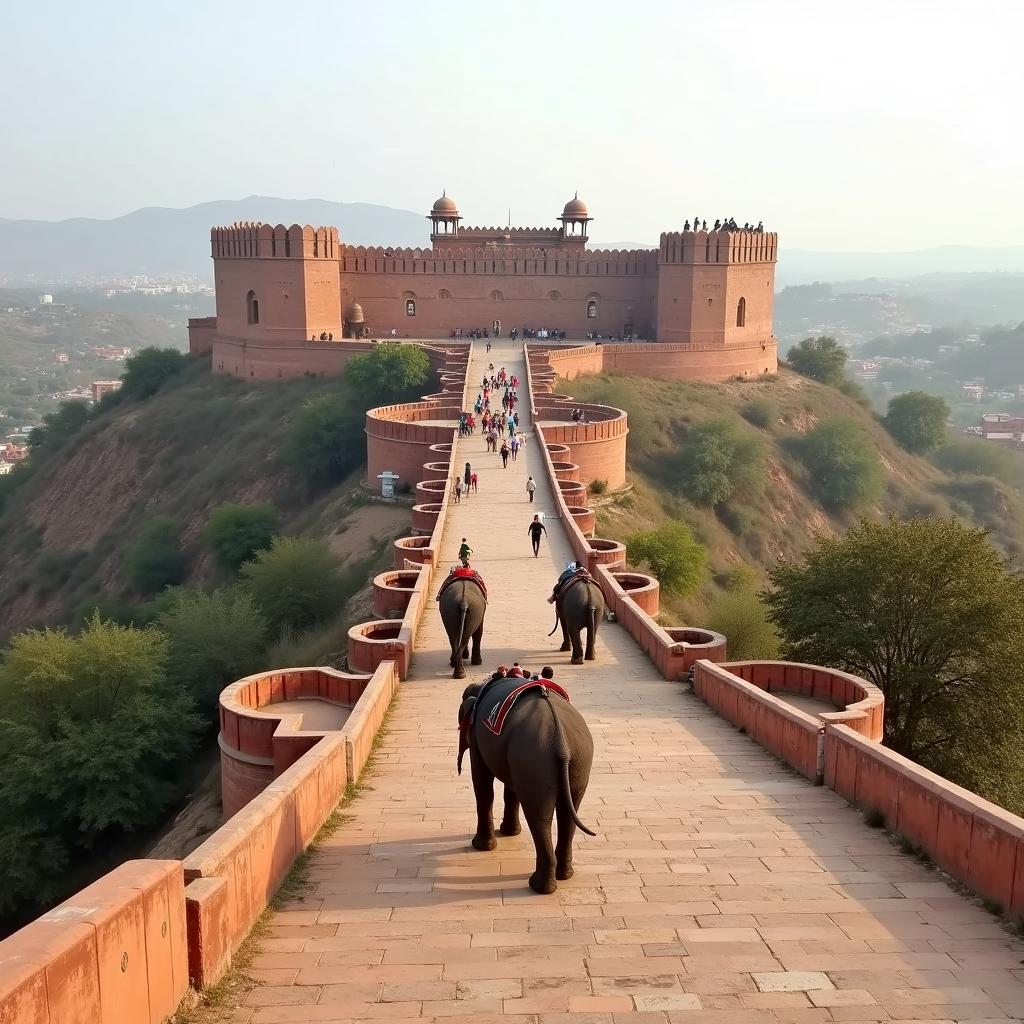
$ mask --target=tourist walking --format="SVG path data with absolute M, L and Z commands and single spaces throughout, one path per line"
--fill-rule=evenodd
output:
M 463 538 L 458 553 L 458 557 L 463 566 L 468 568 L 469 559 L 473 552 L 473 550 L 464 536 Z
M 538 557 L 541 535 L 546 532 L 546 528 L 540 520 L 539 515 L 534 515 L 532 522 L 528 525 L 528 532 L 530 536 L 534 557 Z M 532 491 L 531 493 L 531 501 L 532 499 Z
M 465 464 L 464 475 L 464 482 L 466 491 L 468 492 L 470 486 L 472 475 L 471 463 L 468 460 Z
M 471 488 L 474 493 L 478 493 L 478 474 L 474 471 L 471 475 L 470 481 L 471 485 Z
M 462 479 L 457 477 L 455 483 L 454 493 L 455 495 L 455 503 L 461 503 L 461 498 L 463 491 L 463 483 Z
M 510 441 L 511 456 L 513 462 L 517 461 L 518 454 L 520 445 L 517 437 L 513 435 Z
M 527 491 L 530 503 L 534 503 L 534 496 L 537 489 L 537 484 L 531 474 L 526 483 L 526 491 Z
M 507 465 L 510 453 L 510 450 L 507 443 L 503 440 L 499 453 L 502 459 L 503 467 L 507 469 Z

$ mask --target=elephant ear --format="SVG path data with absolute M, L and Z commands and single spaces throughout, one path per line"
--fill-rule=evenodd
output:
M 477 700 L 476 696 L 468 696 L 463 701 L 459 713 L 459 742 L 457 760 L 457 774 L 461 775 L 462 769 L 463 756 L 469 747 L 469 733 L 473 723 L 473 714 Z

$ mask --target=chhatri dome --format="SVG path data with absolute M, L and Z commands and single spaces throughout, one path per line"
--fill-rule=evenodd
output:
M 436 200 L 432 207 L 432 214 L 446 216 L 458 216 L 458 210 L 456 202 L 446 195 L 446 191 L 444 191 L 441 197 Z
M 563 211 L 563 218 L 572 219 L 589 218 L 588 208 L 585 202 L 580 199 L 577 192 L 571 200 L 565 204 Z

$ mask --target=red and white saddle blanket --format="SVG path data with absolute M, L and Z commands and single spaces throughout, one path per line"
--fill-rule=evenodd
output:
M 444 591 L 453 583 L 458 580 L 468 580 L 478 586 L 486 601 L 487 597 L 486 586 L 481 576 L 475 570 L 460 567 L 456 569 L 447 576 L 439 589 L 435 600 L 439 600 Z
M 556 694 L 567 702 L 570 702 L 569 694 L 564 688 L 548 679 L 537 679 L 525 680 L 509 693 L 501 703 L 496 705 L 483 721 L 484 726 L 496 736 L 500 735 L 506 719 L 516 702 L 524 693 L 532 689 L 543 688 Z

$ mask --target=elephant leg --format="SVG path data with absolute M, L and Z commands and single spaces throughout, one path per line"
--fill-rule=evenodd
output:
M 595 645 L 597 626 L 597 609 L 591 606 L 587 611 L 585 660 L 595 660 Z
M 472 636 L 472 644 L 473 648 L 471 662 L 472 665 L 482 665 L 481 645 L 483 629 L 483 621 L 481 624 Z
M 552 842 L 553 807 L 548 802 L 541 803 L 532 801 L 523 805 L 523 811 L 534 842 L 536 854 L 536 863 L 535 872 L 529 877 L 529 885 L 532 890 L 541 894 L 550 894 L 556 891 L 554 852 Z
M 519 818 L 519 811 L 520 807 L 518 798 L 510 785 L 506 784 L 504 788 L 504 811 L 503 818 L 498 831 L 502 836 L 515 836 L 520 834 L 522 830 Z
M 493 823 L 494 777 L 476 750 L 471 749 L 471 765 L 472 779 L 477 808 L 477 830 L 471 842 L 474 849 L 481 851 L 490 851 L 497 847 Z
M 567 808 L 563 808 L 560 803 L 556 810 L 557 840 L 555 851 L 555 876 L 557 880 L 562 881 L 573 878 L 572 847 L 573 840 L 576 830 L 576 826 Z
M 582 629 L 575 626 L 571 633 L 572 647 L 572 653 L 571 664 L 576 665 L 583 664 L 584 658 L 584 652 L 581 637 Z
M 559 650 L 562 652 L 566 652 L 572 649 L 569 633 L 565 618 L 562 610 L 558 611 L 558 619 L 561 626 L 563 640 Z

